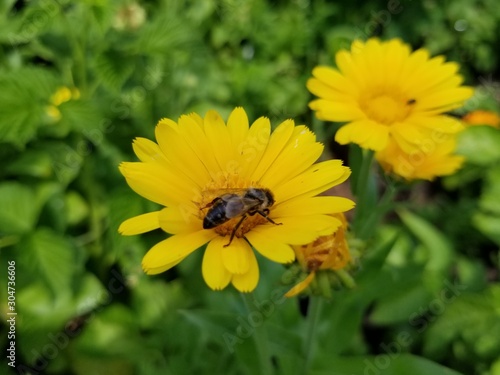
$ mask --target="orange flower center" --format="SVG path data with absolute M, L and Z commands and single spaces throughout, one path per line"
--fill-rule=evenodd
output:
M 415 103 L 415 99 L 409 98 L 405 98 L 402 96 L 395 96 L 384 93 L 379 93 L 369 96 L 361 100 L 361 108 L 368 118 L 381 124 L 388 125 L 405 120 L 411 112 Z

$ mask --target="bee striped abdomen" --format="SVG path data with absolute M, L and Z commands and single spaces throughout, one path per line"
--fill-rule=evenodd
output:
M 210 209 L 210 214 L 205 216 L 203 222 L 203 229 L 209 229 L 214 228 L 224 223 L 230 219 L 226 215 L 226 202 L 222 200 L 218 200 Z

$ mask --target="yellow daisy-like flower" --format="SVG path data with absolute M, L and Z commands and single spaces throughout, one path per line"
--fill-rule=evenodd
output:
M 455 136 L 441 142 L 429 142 L 426 146 L 419 149 L 414 149 L 410 152 L 406 152 L 393 141 L 383 150 L 376 153 L 375 156 L 382 168 L 388 173 L 393 173 L 402 177 L 408 180 L 420 179 L 431 180 L 439 176 L 443 176 L 452 174 L 458 170 L 462 165 L 465 159 L 463 156 L 453 154 L 456 147 L 456 141 Z
M 461 128 L 459 120 L 442 115 L 445 112 L 459 107 L 474 93 L 471 88 L 462 86 L 462 77 L 457 74 L 459 64 L 447 61 L 441 56 L 430 58 L 428 50 L 422 49 L 412 52 L 409 46 L 396 39 L 385 42 L 372 38 L 365 43 L 360 41 L 352 42 L 351 51 L 341 50 L 336 55 L 337 69 L 323 66 L 316 67 L 313 71 L 314 78 L 308 79 L 307 86 L 310 92 L 320 98 L 312 101 L 309 105 L 319 119 L 338 122 L 348 122 L 337 131 L 335 139 L 339 144 L 355 143 L 364 148 L 378 151 L 384 149 L 392 139 L 399 143 L 416 145 L 423 140 L 428 139 L 435 130 L 446 133 L 457 133 Z
M 296 256 L 298 262 L 308 274 L 306 278 L 297 284 L 289 291 L 284 295 L 287 297 L 292 297 L 297 295 L 304 291 L 311 283 L 315 279 L 317 271 L 328 270 L 339 270 L 347 266 L 351 259 L 348 245 L 345 236 L 345 232 L 347 229 L 347 222 L 343 214 L 334 215 L 343 223 L 335 232 L 325 236 L 320 237 L 314 241 L 305 245 L 299 246 L 293 246 Z
M 496 113 L 491 111 L 481 110 L 477 110 L 469 113 L 465 115 L 462 119 L 466 125 L 475 126 L 487 125 L 496 128 L 500 128 L 500 116 Z
M 342 166 L 341 160 L 331 160 L 314 164 L 323 151 L 323 145 L 317 142 L 314 134 L 304 125 L 296 126 L 292 120 L 283 121 L 272 133 L 269 119 L 261 117 L 250 126 L 245 111 L 237 107 L 230 115 L 226 124 L 218 113 L 210 110 L 203 119 L 198 114 L 182 115 L 177 122 L 163 118 L 156 127 L 156 143 L 143 138 L 134 139 L 133 148 L 141 162 L 125 162 L 120 165 L 120 170 L 133 190 L 144 197 L 165 207 L 161 210 L 144 214 L 127 220 L 121 224 L 119 231 L 125 235 L 134 235 L 159 228 L 172 235 L 149 250 L 143 260 L 143 268 L 147 274 L 161 273 L 173 267 L 202 245 L 208 243 L 203 257 L 202 274 L 209 287 L 215 290 L 224 289 L 230 282 L 241 292 L 253 291 L 259 281 L 259 268 L 252 247 L 265 257 L 275 262 L 286 263 L 293 261 L 295 256 L 291 245 L 308 243 L 320 236 L 333 232 L 342 222 L 329 214 L 347 211 L 355 205 L 351 200 L 340 197 L 320 197 L 316 195 L 346 180 L 350 174 L 349 168 Z

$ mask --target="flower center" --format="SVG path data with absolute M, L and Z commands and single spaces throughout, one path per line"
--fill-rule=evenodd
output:
M 198 216 L 205 223 L 208 215 L 208 223 L 215 232 L 221 236 L 231 236 L 233 232 L 235 237 L 241 238 L 252 229 L 258 225 L 264 224 L 269 221 L 255 210 L 262 212 L 262 208 L 271 207 L 274 202 L 262 203 L 258 198 L 252 199 L 247 197 L 243 199 L 250 189 L 254 191 L 262 192 L 264 188 L 257 183 L 244 181 L 234 176 L 229 177 L 225 176 L 216 181 L 212 181 L 202 189 L 197 205 L 200 208 Z
M 395 96 L 382 93 L 368 97 L 361 101 L 361 107 L 365 114 L 372 120 L 385 125 L 390 125 L 396 122 L 402 121 L 408 117 L 415 103 L 415 100 L 411 98 L 403 98 L 403 96 Z

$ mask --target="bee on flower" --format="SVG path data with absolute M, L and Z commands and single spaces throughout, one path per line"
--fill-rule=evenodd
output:
M 177 122 L 167 119 L 161 119 L 156 128 L 156 143 L 144 138 L 134 139 L 133 148 L 141 162 L 125 162 L 120 165 L 120 170 L 133 190 L 144 197 L 161 205 L 162 209 L 128 219 L 120 225 L 119 232 L 125 235 L 134 235 L 160 228 L 171 236 L 152 247 L 143 258 L 142 267 L 147 274 L 156 274 L 169 270 L 206 243 L 202 265 L 202 274 L 207 285 L 214 290 L 224 289 L 230 283 L 240 292 L 250 292 L 256 288 L 259 278 L 259 269 L 254 249 L 269 260 L 285 264 L 296 259 L 292 245 L 303 245 L 333 232 L 343 224 L 340 219 L 331 215 L 351 210 L 355 203 L 346 198 L 331 196 L 316 196 L 322 192 L 345 181 L 350 176 L 350 170 L 339 159 L 315 163 L 322 153 L 323 146 L 305 125 L 297 125 L 291 120 L 284 121 L 272 133 L 269 119 L 261 117 L 251 125 L 243 108 L 236 108 L 231 113 L 226 123 L 216 111 L 209 111 L 203 118 L 196 114 L 182 115 Z

